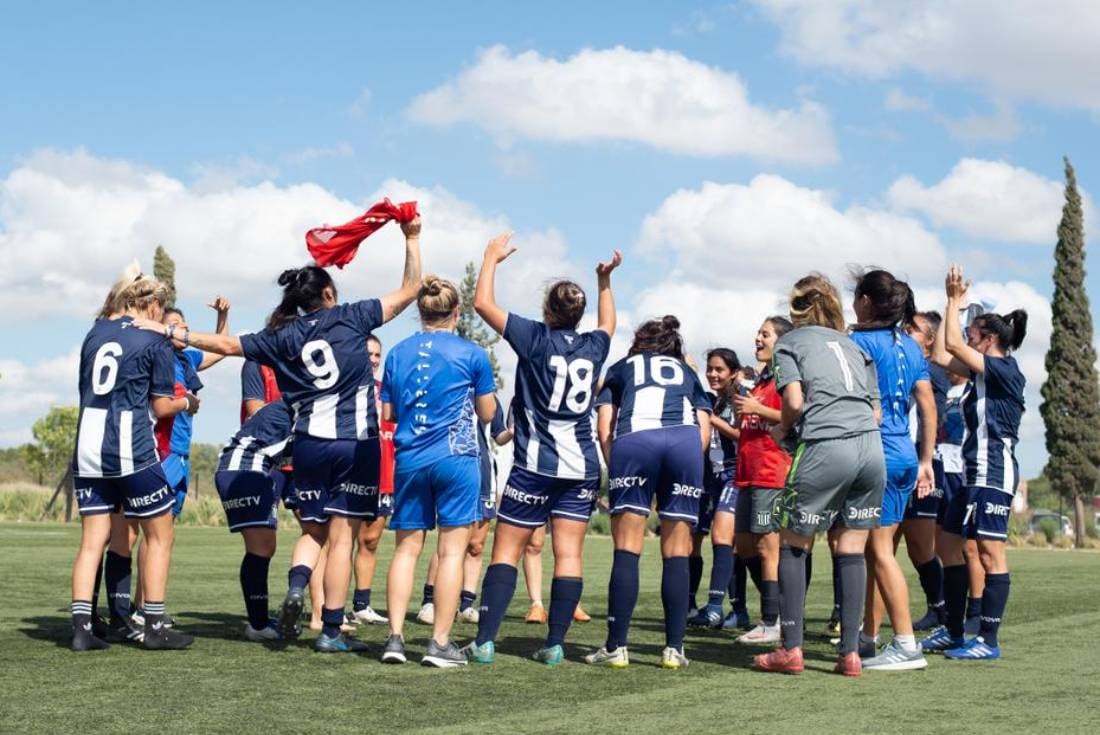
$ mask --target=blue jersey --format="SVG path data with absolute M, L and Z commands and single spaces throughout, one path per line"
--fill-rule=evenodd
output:
M 736 472 L 738 447 L 736 440 L 727 437 L 716 430 L 712 428 L 707 458 L 710 468 L 710 472 L 715 475 L 720 475 L 728 479 L 733 477 Z M 712 394 L 708 394 L 715 414 L 736 428 L 738 424 L 734 417 L 731 405 L 724 401 L 719 401 L 718 397 Z
M 1014 495 L 1019 479 L 1019 474 L 1015 451 L 1019 429 L 1025 409 L 1024 394 L 1026 380 L 1013 356 L 995 357 L 986 355 L 984 359 L 984 372 L 973 374 L 962 401 L 963 416 L 966 430 L 963 442 L 963 455 L 967 485 L 974 487 L 988 487 Z
M 479 431 L 474 403 L 475 397 L 494 394 L 496 388 L 492 368 L 485 349 L 450 332 L 419 332 L 395 345 L 387 355 L 381 394 L 381 402 L 392 404 L 397 424 L 394 439 L 396 466 L 404 473 L 430 465 L 443 458 L 464 455 L 479 456 L 477 435 Z
M 84 478 L 112 478 L 132 475 L 158 462 L 150 401 L 153 396 L 174 397 L 176 356 L 168 340 L 157 333 L 136 329 L 128 316 L 117 320 L 101 319 L 96 322 L 85 338 L 81 348 L 79 375 L 80 411 L 73 466 L 74 476 Z
M 203 387 L 197 373 L 198 369 L 204 358 L 203 352 L 192 347 L 176 352 L 175 380 L 177 384 L 182 385 L 187 392 L 196 393 Z M 169 446 L 169 451 L 174 454 L 185 456 L 189 456 L 193 430 L 193 416 L 184 411 L 175 415 L 172 425 Z
M 712 411 L 711 399 L 702 386 L 694 370 L 675 357 L 642 352 L 621 360 L 609 368 L 596 405 L 613 405 L 619 409 L 615 433 L 616 438 L 640 431 L 686 425 L 698 425 L 696 410 Z
M 253 471 L 267 474 L 277 465 L 285 450 L 291 435 L 292 423 L 290 412 L 284 401 L 275 401 L 264 406 L 245 422 L 235 435 L 223 448 L 219 457 L 217 471 Z
M 917 456 L 910 432 L 909 415 L 912 393 L 917 381 L 930 381 L 928 364 L 919 345 L 905 333 L 895 328 L 856 330 L 850 336 L 853 342 L 870 356 L 875 366 L 882 410 L 882 420 L 880 428 L 887 465 L 911 465 L 917 463 Z
M 247 359 L 242 365 L 241 372 L 241 401 L 258 400 L 268 402 L 267 394 L 264 381 L 259 363 Z
M 384 321 L 380 300 L 371 299 L 320 310 L 299 318 L 276 331 L 269 329 L 241 337 L 242 352 L 245 358 L 273 368 L 282 396 L 294 413 L 294 432 L 322 439 L 369 439 L 377 436 L 378 425 L 374 394 L 375 382 L 366 347 L 366 337 Z
M 514 465 L 544 476 L 567 479 L 593 479 L 599 477 L 600 466 L 592 424 L 592 402 L 598 379 L 610 347 L 610 336 L 602 330 L 580 333 L 570 329 L 552 329 L 543 323 L 529 320 L 515 314 L 509 314 L 503 335 L 518 357 L 515 384 L 515 396 L 512 407 L 514 420 Z

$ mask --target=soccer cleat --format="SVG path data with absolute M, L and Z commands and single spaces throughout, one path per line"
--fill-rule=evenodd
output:
M 406 663 L 407 659 L 405 652 L 404 642 L 401 636 L 396 634 L 392 634 L 386 639 L 380 661 L 384 664 L 402 664 Z
M 841 632 L 841 623 L 837 612 L 834 608 L 834 610 L 826 624 L 824 632 L 824 637 L 833 638 L 840 636 Z
M 863 664 L 861 659 L 857 652 L 853 651 L 846 654 L 839 654 L 834 668 L 834 672 L 849 677 L 861 677 Z
M 780 647 L 772 652 L 755 656 L 753 660 L 753 669 L 763 672 L 782 673 L 795 675 L 804 672 L 804 664 L 802 648 L 798 647 L 791 649 Z
M 555 645 L 553 646 L 541 648 L 532 655 L 533 659 L 542 663 L 548 666 L 556 666 L 560 664 L 564 661 L 564 652 L 561 645 Z
M 302 630 L 300 620 L 304 606 L 304 590 L 293 588 L 289 589 L 279 610 L 279 625 L 283 638 L 287 640 L 297 639 L 301 634 Z
M 944 651 L 945 658 L 956 660 L 998 660 L 1001 656 L 1000 646 L 991 646 L 985 643 L 983 637 L 979 636 L 968 640 L 961 646 Z
M 952 649 L 958 648 L 965 644 L 965 639 L 961 637 L 953 637 L 945 625 L 932 630 L 931 634 L 919 642 L 919 646 L 922 651 L 926 653 L 933 652 L 943 652 Z
M 456 621 L 474 624 L 479 623 L 479 613 L 477 608 L 472 606 L 470 607 L 456 612 Z
M 146 650 L 183 650 L 192 644 L 194 640 L 193 636 L 172 629 L 164 625 L 158 628 L 155 624 L 146 627 L 142 643 Z
M 246 640 L 257 642 L 271 642 L 283 640 L 278 621 L 270 620 L 268 625 L 260 629 L 253 628 L 250 624 L 246 622 L 243 633 Z
M 541 603 L 536 602 L 531 605 L 524 621 L 529 624 L 546 624 L 548 620 L 548 613 Z
M 323 653 L 365 653 L 369 651 L 367 644 L 354 638 L 349 637 L 345 633 L 341 632 L 337 636 L 331 637 L 321 633 L 314 642 L 313 647 L 315 651 Z
M 747 608 L 740 610 L 732 610 L 725 618 L 722 622 L 721 627 L 724 630 L 732 630 L 736 629 L 749 630 L 753 627 Z
M 71 650 L 75 652 L 81 652 L 93 650 L 101 650 L 109 648 L 110 644 L 106 641 L 94 635 L 92 628 L 92 624 L 90 622 L 78 627 L 74 626 L 73 635 L 70 645 Z
M 579 602 L 575 609 L 573 617 L 574 622 L 583 623 L 591 622 L 591 617 L 581 606 Z
M 430 638 L 425 653 L 421 659 L 421 665 L 438 668 L 452 668 L 466 666 L 468 662 L 466 655 L 459 649 L 453 641 L 441 647 L 434 639 Z
M 671 670 L 678 670 L 682 668 L 687 668 L 690 663 L 682 651 L 672 647 L 665 647 L 662 652 L 662 659 L 661 668 Z
M 980 616 L 970 616 L 965 619 L 964 624 L 964 635 L 977 636 L 980 631 Z
M 923 669 L 927 667 L 927 662 L 920 648 L 916 647 L 911 651 L 906 651 L 894 640 L 882 649 L 878 655 L 868 658 L 861 656 L 863 668 L 867 670 L 894 671 L 903 671 Z
M 346 617 L 346 622 L 351 625 L 364 624 L 385 624 L 389 622 L 387 617 L 381 615 L 375 611 L 369 605 L 366 608 L 348 613 Z
M 629 656 L 626 646 L 619 646 L 613 651 L 608 651 L 606 647 L 602 647 L 596 651 L 584 657 L 585 662 L 589 664 L 606 666 L 615 669 L 626 669 L 629 665 Z
M 434 625 L 435 612 L 434 609 L 434 603 L 428 602 L 421 607 L 416 616 L 417 621 L 425 625 Z
M 760 645 L 775 644 L 781 642 L 781 632 L 777 621 L 775 625 L 767 625 L 761 622 L 748 632 L 740 636 L 736 640 L 737 643 L 750 645 Z
M 913 623 L 913 627 L 915 631 L 929 631 L 943 624 L 942 607 L 938 609 L 929 607 L 923 617 Z
M 144 629 L 134 624 L 132 619 L 120 618 L 115 618 L 110 621 L 107 634 L 107 640 L 115 643 L 141 643 L 144 637 Z
M 479 646 L 475 639 L 461 649 L 462 652 L 470 662 L 481 664 L 492 664 L 495 659 L 495 645 L 493 641 L 489 641 Z
M 101 617 L 97 613 L 93 613 L 91 620 L 92 626 L 92 634 L 101 639 L 105 639 L 110 635 L 109 624 Z
M 142 607 L 133 608 L 131 615 L 131 619 L 136 626 L 144 627 L 145 623 L 145 613 Z M 173 628 L 175 624 L 175 620 L 165 613 L 163 616 L 164 627 L 169 628 Z
M 707 606 L 697 611 L 695 615 L 687 619 L 687 625 L 696 628 L 706 628 L 715 629 L 724 627 L 721 611 Z

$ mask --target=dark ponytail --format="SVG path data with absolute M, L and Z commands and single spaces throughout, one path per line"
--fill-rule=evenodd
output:
M 983 337 L 994 336 L 1000 349 L 1007 352 L 1017 350 L 1022 344 L 1026 335 L 1028 318 L 1027 311 L 1017 309 L 1005 315 L 999 315 L 992 313 L 982 314 L 974 318 L 973 323 Z
M 283 298 L 270 315 L 267 321 L 267 328 L 277 330 L 295 320 L 303 313 L 309 313 L 318 309 L 323 305 L 323 293 L 326 288 L 332 288 L 334 299 L 336 294 L 335 284 L 327 271 L 317 265 L 310 265 L 301 268 L 284 270 L 279 276 L 277 282 L 283 289 Z
M 871 321 L 857 326 L 864 329 L 903 326 L 910 324 L 917 313 L 914 295 L 908 284 L 895 278 L 892 274 L 884 270 L 876 269 L 865 271 L 854 269 L 851 273 L 855 281 L 855 298 L 867 296 L 871 304 L 872 312 Z
M 666 315 L 660 319 L 649 320 L 639 326 L 635 333 L 633 343 L 628 354 L 632 355 L 646 352 L 671 356 L 680 360 L 684 359 L 683 339 L 679 332 L 680 322 L 674 315 Z

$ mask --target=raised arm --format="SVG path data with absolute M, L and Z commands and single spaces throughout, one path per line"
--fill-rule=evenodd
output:
M 174 346 L 180 348 L 191 346 L 206 352 L 210 352 L 225 356 L 239 356 L 243 354 L 240 339 L 235 336 L 193 332 L 188 330 L 178 330 L 154 320 L 139 317 L 133 319 L 134 325 L 144 330 L 163 334 L 172 340 Z
M 216 311 L 216 324 L 215 333 L 219 335 L 229 335 L 228 315 L 230 308 L 230 304 L 227 299 L 221 296 L 217 296 L 213 302 L 207 305 Z M 203 359 L 197 369 L 201 371 L 205 370 L 221 361 L 226 356 L 215 353 L 208 353 L 204 352 Z
M 968 345 L 966 337 L 962 330 L 959 315 L 969 284 L 965 281 L 961 266 L 952 265 L 945 280 L 945 289 L 947 293 L 947 302 L 942 322 L 933 347 L 933 361 L 952 372 L 963 377 L 970 377 L 971 373 L 980 373 L 984 371 L 984 358 L 982 354 Z
M 401 286 L 396 290 L 382 297 L 381 301 L 383 316 L 383 323 L 389 322 L 403 311 L 416 299 L 421 283 L 421 263 L 420 242 L 421 220 L 418 215 L 412 221 L 402 224 L 401 228 L 406 238 L 405 262 Z
M 499 334 L 503 334 L 507 320 L 507 312 L 495 302 L 495 267 L 517 250 L 509 245 L 512 233 L 503 233 L 492 239 L 486 248 L 475 291 L 474 308 L 486 323 Z
M 933 491 L 935 482 L 932 464 L 937 428 L 937 410 L 931 382 L 927 380 L 921 380 L 914 385 L 914 393 L 920 418 L 920 451 L 918 477 L 916 487 L 918 498 L 924 498 Z
M 611 272 L 622 263 L 622 252 L 614 249 L 611 261 L 598 263 L 596 269 L 598 284 L 598 321 L 597 328 L 606 332 L 609 336 L 613 336 L 617 325 L 616 313 L 613 295 L 611 287 Z

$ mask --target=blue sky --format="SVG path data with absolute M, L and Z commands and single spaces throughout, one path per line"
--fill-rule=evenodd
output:
M 626 326 L 657 312 L 679 312 L 694 350 L 727 343 L 746 353 L 759 316 L 775 309 L 785 286 L 810 267 L 841 275 L 847 262 L 870 260 L 910 278 L 925 308 L 941 308 L 941 266 L 960 259 L 998 307 L 1027 306 L 1037 322 L 1028 378 L 1038 388 L 1058 206 L 1062 154 L 1071 155 L 1084 191 L 1095 190 L 1097 89 L 1073 78 L 1100 60 L 1100 31 L 1087 3 L 1064 3 L 1057 10 L 1026 0 L 1005 3 L 999 18 L 979 24 L 980 4 L 851 2 L 820 5 L 797 0 L 726 3 L 421 3 L 407 7 L 292 3 L 242 4 L 13 6 L 0 29 L 0 250 L 12 269 L 1 277 L 4 340 L 0 352 L 0 444 L 20 443 L 49 404 L 74 400 L 73 352 L 88 326 L 88 314 L 125 261 L 137 255 L 149 268 L 154 235 L 178 259 L 182 302 L 196 326 L 212 322 L 201 305 L 214 287 L 234 301 L 233 328 L 254 329 L 274 302 L 273 278 L 280 268 L 304 260 L 303 227 L 347 218 L 380 194 L 418 196 L 425 204 L 425 267 L 455 276 L 496 228 L 516 229 L 520 252 L 511 272 L 517 310 L 535 309 L 539 282 L 554 270 L 583 275 L 614 246 L 628 257 L 616 284 Z M 338 277 L 346 297 L 370 296 L 390 288 L 399 268 L 397 238 L 390 232 Z M 233 429 L 236 365 L 207 372 L 208 398 L 196 423 L 196 439 L 221 443 Z M 1029 475 L 1042 465 L 1041 430 L 1033 423 L 1021 451 Z M 386 336 L 395 341 L 413 328 L 404 318 Z M 1064 39 L 1049 29 L 1078 28 Z

